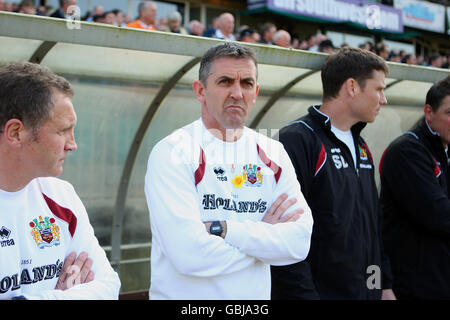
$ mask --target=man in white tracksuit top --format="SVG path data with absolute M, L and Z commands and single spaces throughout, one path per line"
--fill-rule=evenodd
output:
M 95 236 L 86 211 L 82 203 L 71 184 L 56 177 L 62 174 L 64 161 L 68 153 L 77 149 L 74 134 L 76 115 L 72 103 L 73 89 L 67 80 L 52 73 L 48 68 L 26 62 L 12 62 L 0 68 L 0 258 L 0 299 L 118 299 L 120 284 L 119 276 L 111 267 L 104 251 L 100 246 Z
M 270 299 L 270 265 L 283 265 L 295 263 L 304 259 L 308 254 L 313 221 L 310 210 L 302 194 L 289 158 L 281 144 L 244 126 L 245 121 L 255 101 L 259 88 L 257 82 L 257 63 L 251 50 L 238 44 L 226 42 L 211 48 L 203 57 L 200 68 L 200 80 L 194 82 L 193 88 L 198 100 L 202 103 L 202 118 L 176 131 L 158 143 L 150 154 L 145 182 L 145 190 L 150 213 L 152 237 L 150 299 Z

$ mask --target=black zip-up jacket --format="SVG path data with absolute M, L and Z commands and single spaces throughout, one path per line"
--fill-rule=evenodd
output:
M 448 158 L 440 138 L 437 133 L 433 132 L 423 117 L 413 129 L 395 139 L 387 148 L 380 163 L 381 191 L 380 198 L 384 215 L 383 237 L 386 253 L 389 257 L 394 278 L 393 285 L 394 292 L 400 297 L 426 299 L 450 299 L 450 205 L 448 188 L 449 184 Z
M 280 140 L 292 160 L 303 193 L 312 211 L 314 222 L 310 251 L 305 261 L 287 266 L 272 266 L 272 299 L 381 299 L 382 273 L 387 269 L 382 262 L 380 209 L 378 195 L 374 178 L 374 166 L 371 154 L 360 133 L 367 123 L 357 123 L 351 129 L 354 141 L 357 161 L 356 168 L 349 148 L 333 134 L 329 118 L 319 111 L 320 106 L 313 106 L 308 109 L 309 114 L 281 129 L 279 133 Z

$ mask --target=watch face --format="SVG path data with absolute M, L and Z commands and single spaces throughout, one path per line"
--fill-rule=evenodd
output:
M 215 221 L 211 224 L 210 229 L 210 233 L 214 235 L 220 236 L 223 230 L 222 226 L 219 221 Z

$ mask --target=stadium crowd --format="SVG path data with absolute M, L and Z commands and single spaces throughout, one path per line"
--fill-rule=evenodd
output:
M 184 29 L 181 14 L 177 11 L 170 12 L 167 16 L 157 19 L 157 5 L 150 1 L 142 1 L 138 7 L 139 15 L 134 19 L 128 14 L 117 8 L 107 12 L 102 5 L 97 5 L 80 18 L 85 21 L 114 25 L 121 27 L 128 27 L 201 36 L 219 38 L 244 42 L 259 43 L 297 49 L 328 53 L 333 53 L 338 49 L 326 35 L 320 33 L 308 35 L 302 38 L 291 32 L 278 28 L 274 23 L 268 22 L 258 28 L 246 25 L 235 28 L 234 18 L 231 13 L 225 12 L 214 18 L 210 26 L 206 26 L 197 20 L 191 20 Z M 442 55 L 437 52 L 433 52 L 426 56 L 417 55 L 394 48 L 389 48 L 387 44 L 382 41 L 375 43 L 368 41 L 359 45 L 360 48 L 366 49 L 375 53 L 387 61 L 440 68 L 449 68 L 450 54 Z M 6 11 L 61 18 L 71 13 L 66 11 L 72 5 L 76 5 L 77 0 L 60 0 L 60 7 L 56 8 L 49 6 L 35 6 L 33 0 L 11 1 L 0 0 L 0 11 Z M 347 45 L 342 43 L 342 47 Z

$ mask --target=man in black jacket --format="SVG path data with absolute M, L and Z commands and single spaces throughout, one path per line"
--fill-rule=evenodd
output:
M 399 299 L 450 299 L 450 203 L 449 196 L 450 176 L 448 168 L 448 145 L 450 141 L 450 75 L 431 87 L 427 94 L 424 115 L 412 129 L 394 140 L 387 148 L 380 163 L 381 191 L 380 197 L 384 216 L 383 234 L 386 252 L 390 259 L 394 278 L 393 287 Z
M 60 7 L 51 14 L 50 17 L 66 19 L 66 16 L 69 15 L 68 10 L 69 7 L 71 6 L 75 6 L 77 5 L 77 1 L 75 0 L 59 0 Z
M 384 60 L 369 51 L 346 47 L 328 57 L 321 71 L 323 90 L 323 105 L 309 107 L 309 114 L 281 129 L 279 137 L 294 164 L 297 176 L 306 199 L 312 210 L 314 221 L 310 252 L 305 261 L 287 266 L 272 267 L 272 299 L 380 299 L 383 293 L 385 298 L 395 298 L 391 289 L 382 291 L 382 287 L 389 289 L 389 283 L 382 283 L 382 273 L 390 274 L 390 270 L 382 249 L 379 199 L 374 178 L 374 166 L 371 154 L 360 134 L 367 122 L 373 122 L 381 106 L 387 103 L 384 93 L 385 77 L 389 70 Z

